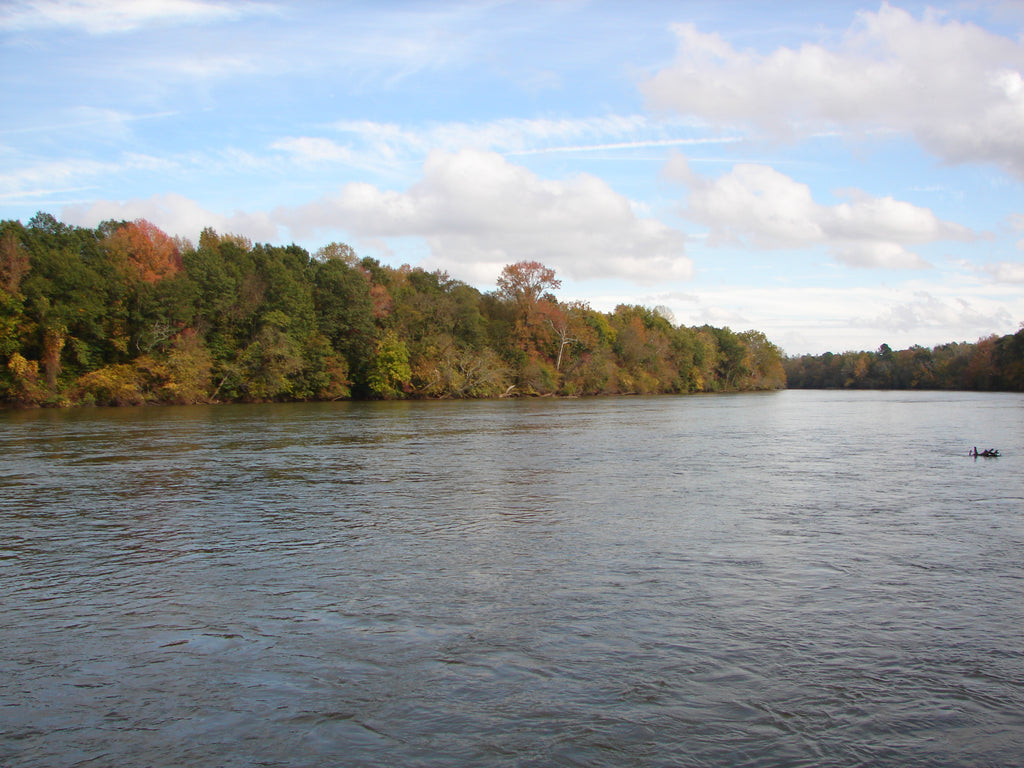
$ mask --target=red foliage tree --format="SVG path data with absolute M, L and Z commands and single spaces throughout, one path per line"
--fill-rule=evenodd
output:
M 156 283 L 179 272 L 182 268 L 182 261 L 178 246 L 173 239 L 153 224 L 145 219 L 138 219 L 120 227 L 107 238 L 105 243 L 111 255 L 128 275 L 144 283 Z

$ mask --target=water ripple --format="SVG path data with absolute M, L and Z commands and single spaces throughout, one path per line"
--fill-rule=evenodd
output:
M 59 765 L 288 766 L 865 766 L 1014 765 L 1024 753 L 1024 627 L 1023 399 L 1017 396 L 789 392 L 763 396 L 475 403 L 329 404 L 0 414 L 0 592 L 5 620 L 0 629 L 0 764 L 12 768 Z M 1000 460 L 969 462 L 960 441 L 1004 446 Z

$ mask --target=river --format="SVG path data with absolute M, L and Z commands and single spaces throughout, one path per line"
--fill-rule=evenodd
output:
M 1010 394 L 785 391 L 768 394 L 562 400 L 300 404 L 0 412 L 0 764 L 7 768 L 70 766 L 901 766 L 1008 766 L 1024 764 L 1024 398 Z M 967 456 L 973 446 L 1002 450 L 994 460 Z

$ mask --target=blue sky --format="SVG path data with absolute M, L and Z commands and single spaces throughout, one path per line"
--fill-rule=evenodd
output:
M 299 243 L 311 251 L 337 240 L 393 266 L 405 263 L 439 270 L 489 291 L 504 264 L 532 258 L 554 268 L 564 283 L 559 295 L 607 311 L 620 302 L 668 308 L 677 323 L 762 330 L 789 354 L 938 344 L 1018 331 L 1024 318 L 1024 9 L 1020 2 L 893 3 L 687 2 L 553 0 L 546 2 L 235 2 L 228 0 L 5 0 L 0 12 L 0 218 L 26 221 L 39 210 L 85 227 L 107 219 L 148 219 L 166 231 L 195 241 L 204 226 L 270 243 Z

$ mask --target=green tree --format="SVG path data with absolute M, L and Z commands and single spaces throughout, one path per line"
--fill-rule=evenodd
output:
M 370 391 L 374 396 L 386 399 L 402 398 L 405 394 L 405 389 L 410 383 L 412 373 L 409 363 L 408 351 L 404 342 L 400 340 L 394 332 L 388 332 L 377 344 L 376 353 L 370 364 L 367 381 Z
M 708 329 L 716 339 L 718 348 L 718 362 L 715 369 L 718 379 L 725 390 L 737 390 L 743 381 L 751 372 L 747 357 L 747 348 L 742 339 L 728 327 Z
M 368 281 L 361 271 L 342 260 L 333 258 L 315 265 L 313 276 L 313 299 L 319 330 L 329 342 L 332 348 L 344 358 L 356 393 L 364 394 L 368 393 L 366 382 L 367 366 L 374 353 L 376 342 L 376 329 Z

